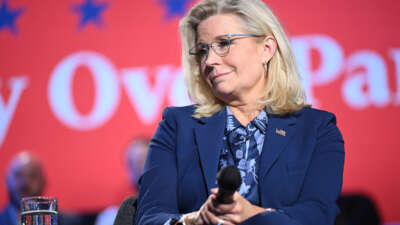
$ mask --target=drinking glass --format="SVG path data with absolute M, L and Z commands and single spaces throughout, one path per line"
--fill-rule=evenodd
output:
M 58 212 L 57 203 L 57 199 L 51 197 L 38 196 L 34 197 L 29 197 L 21 199 L 21 225 L 57 225 L 57 216 Z

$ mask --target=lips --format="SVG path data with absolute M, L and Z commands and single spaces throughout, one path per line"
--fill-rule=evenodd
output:
M 231 73 L 231 71 L 229 72 L 214 74 L 216 75 L 212 76 L 212 80 L 214 81 L 221 77 L 222 77 L 229 74 L 230 73 Z

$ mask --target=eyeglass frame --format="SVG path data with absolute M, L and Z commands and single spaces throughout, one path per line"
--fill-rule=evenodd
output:
M 223 57 L 229 54 L 230 48 L 231 45 L 233 40 L 237 40 L 236 39 L 232 39 L 232 37 L 263 37 L 266 35 L 260 35 L 247 33 L 244 33 L 240 34 L 226 34 L 217 36 L 216 39 L 208 44 L 200 43 L 197 44 L 188 50 L 190 55 L 194 55 L 200 57 L 199 53 L 194 51 L 198 45 L 202 45 L 206 50 L 205 58 L 201 60 L 202 65 L 208 58 L 210 51 L 210 47 L 218 56 Z M 218 38 L 227 37 L 228 44 L 227 47 L 226 53 L 220 54 L 215 50 L 213 46 L 222 40 L 218 40 Z

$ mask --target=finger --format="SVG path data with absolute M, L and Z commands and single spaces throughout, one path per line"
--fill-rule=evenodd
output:
M 234 225 L 238 224 L 242 222 L 239 215 L 237 214 L 226 214 L 219 217 L 220 218 L 224 221 L 225 221 L 224 225 L 229 224 L 227 223 L 231 224 L 235 224 Z
M 239 214 L 243 209 L 244 208 L 249 205 L 249 204 L 248 200 L 243 197 L 236 191 L 233 196 L 233 202 L 230 204 L 223 204 L 220 206 L 220 210 L 221 210 L 225 213 Z
M 205 204 L 203 206 L 201 211 L 200 212 L 201 218 L 204 222 L 206 224 L 211 224 L 211 221 L 209 216 L 210 212 L 209 208 L 210 202 L 207 200 Z
M 240 223 L 236 223 L 230 220 L 230 218 L 224 217 L 218 217 L 218 220 L 216 224 L 219 225 L 217 224 L 224 225 L 236 225 Z
M 210 195 L 205 203 L 203 204 L 201 212 L 202 212 L 202 216 L 205 218 L 206 218 L 207 221 L 204 222 L 208 223 L 209 221 L 209 217 L 208 219 L 205 213 L 207 211 L 214 213 L 213 212 L 214 207 L 213 204 L 214 199 L 213 201 L 214 198 L 215 200 L 215 195 L 211 194 L 213 195 Z
M 218 203 L 216 199 L 216 195 L 213 194 L 209 196 L 209 202 L 207 202 L 208 206 L 208 210 L 214 213 L 218 212 L 216 211 L 216 207 L 221 203 Z
M 199 215 L 199 212 L 196 212 L 188 214 L 186 218 L 185 219 L 186 224 L 192 224 L 199 225 L 203 225 L 204 223 L 201 219 Z
M 200 212 L 199 215 L 199 217 L 194 224 L 199 225 L 197 224 L 201 224 L 200 222 L 202 222 L 202 224 L 210 224 L 209 223 L 207 220 L 206 215 L 205 217 L 204 212 Z
M 220 214 L 232 213 L 232 212 L 235 208 L 237 205 L 237 203 L 235 202 L 228 204 L 224 204 L 216 202 L 217 203 L 213 205 L 213 209 L 212 209 L 215 213 Z
M 218 192 L 218 188 L 212 188 L 210 191 L 211 193 L 216 195 Z
M 219 222 L 221 222 L 221 218 L 218 217 L 214 214 L 209 211 L 207 211 L 206 210 L 205 215 L 208 219 L 211 222 L 208 224 L 222 224 Z M 222 222 L 225 225 L 226 225 L 226 222 L 225 224 L 223 220 Z
M 240 199 L 244 199 L 244 197 L 240 195 L 241 194 L 237 191 L 235 191 L 233 195 L 233 200 L 236 201 Z
M 210 210 L 218 214 L 230 213 L 233 208 L 237 205 L 237 202 L 233 201 L 233 202 L 228 204 L 224 203 L 222 203 L 218 202 L 215 195 L 211 195 L 213 196 L 210 196 L 211 202 L 213 204 L 210 204 Z
M 229 221 L 221 220 L 216 224 L 223 225 L 237 225 Z

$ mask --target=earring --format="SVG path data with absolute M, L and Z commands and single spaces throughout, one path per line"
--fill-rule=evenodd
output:
M 266 74 L 268 71 L 268 65 L 269 61 L 265 60 L 263 64 Z

